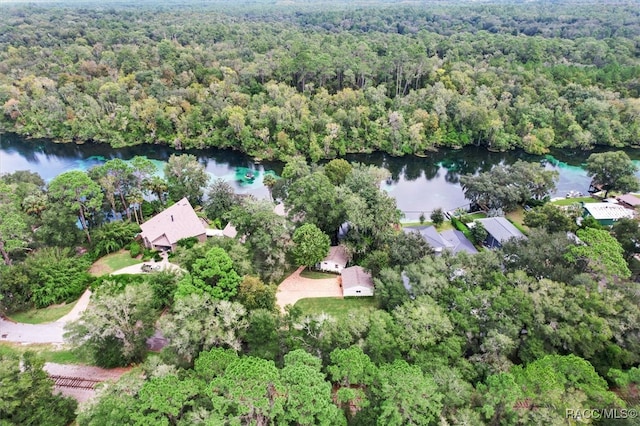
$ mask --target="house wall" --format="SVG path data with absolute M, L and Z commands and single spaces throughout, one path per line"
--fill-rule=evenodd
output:
M 496 239 L 490 234 L 489 234 L 485 240 L 485 243 L 487 247 L 492 249 L 496 248 L 500 248 L 501 246 L 500 242 Z
M 335 262 L 328 262 L 324 261 L 318 264 L 317 263 L 316 268 L 322 271 L 333 272 L 340 273 L 344 268 L 340 265 Z
M 343 296 L 373 296 L 375 291 L 371 288 L 363 286 L 353 286 L 355 287 L 345 288 L 343 286 Z

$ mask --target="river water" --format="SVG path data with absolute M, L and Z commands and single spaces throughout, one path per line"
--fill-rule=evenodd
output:
M 422 212 L 428 217 L 432 210 L 439 207 L 449 211 L 467 205 L 459 183 L 459 177 L 465 174 L 486 171 L 497 164 L 511 164 L 519 159 L 540 162 L 546 169 L 559 171 L 560 177 L 554 196 L 563 196 L 570 191 L 580 191 L 586 193 L 590 182 L 582 166 L 590 152 L 565 152 L 557 151 L 545 156 L 533 156 L 520 151 L 501 153 L 492 153 L 483 148 L 468 147 L 461 150 L 441 150 L 423 158 L 414 156 L 394 157 L 381 153 L 347 155 L 346 160 L 386 167 L 393 175 L 382 187 L 397 200 L 398 207 L 405 214 L 404 221 L 416 221 Z M 12 134 L 0 134 L 0 173 L 9 173 L 19 170 L 28 170 L 39 173 L 47 182 L 64 171 L 76 169 L 85 170 L 114 158 L 128 160 L 137 155 L 144 155 L 155 163 L 160 175 L 164 164 L 172 154 L 185 152 L 196 156 L 213 178 L 221 178 L 230 183 L 238 193 L 252 194 L 260 198 L 269 195 L 262 181 L 265 173 L 281 174 L 283 164 L 279 162 L 255 162 L 251 157 L 235 151 L 214 149 L 181 151 L 177 152 L 169 147 L 158 145 L 144 145 L 122 148 L 113 148 L 105 144 L 61 144 L 46 140 L 28 140 Z M 639 166 L 640 151 L 627 151 Z M 255 178 L 248 182 L 245 176 L 250 171 Z

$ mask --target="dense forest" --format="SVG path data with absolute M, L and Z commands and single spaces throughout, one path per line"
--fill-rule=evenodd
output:
M 230 5 L 224 2 L 199 5 L 108 7 L 78 3 L 78 7 L 5 5 L 0 30 L 0 130 L 66 142 L 96 141 L 118 146 L 148 143 L 168 144 L 179 149 L 216 147 L 237 149 L 259 158 L 284 158 L 299 153 L 315 161 L 355 152 L 385 151 L 393 155 L 423 154 L 437 147 L 460 147 L 474 143 L 495 151 L 521 148 L 532 153 L 544 153 L 551 147 L 590 149 L 597 145 L 615 147 L 636 146 L 640 138 L 640 65 L 639 61 L 640 13 L 635 2 L 595 3 L 571 2 L 452 4 L 438 2 L 362 5 L 351 3 L 273 5 L 264 3 Z

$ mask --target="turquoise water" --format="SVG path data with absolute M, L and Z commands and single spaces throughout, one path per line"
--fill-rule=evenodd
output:
M 406 220 L 417 220 L 421 213 L 429 215 L 432 210 L 439 207 L 449 211 L 467 205 L 459 183 L 459 177 L 464 174 L 486 171 L 497 164 L 511 164 L 519 159 L 540 162 L 546 169 L 558 171 L 560 176 L 555 196 L 563 196 L 570 191 L 587 192 L 590 180 L 582 166 L 590 152 L 566 152 L 558 151 L 546 156 L 533 156 L 520 151 L 504 153 L 493 153 L 481 148 L 470 147 L 460 150 L 444 150 L 432 153 L 427 157 L 392 157 L 382 153 L 347 155 L 346 160 L 386 167 L 391 173 L 391 179 L 381 186 L 397 199 L 398 208 L 404 212 Z M 139 146 L 117 149 L 101 144 L 58 144 L 44 140 L 25 140 L 15 135 L 0 135 L 0 172 L 7 173 L 19 170 L 30 170 L 39 173 L 46 181 L 63 172 L 74 169 L 87 170 L 110 159 L 119 158 L 127 161 L 137 155 L 143 155 L 154 163 L 160 176 L 168 157 L 176 151 L 166 147 L 154 145 Z M 268 198 L 268 191 L 262 182 L 266 174 L 281 175 L 283 163 L 264 161 L 257 163 L 251 158 L 236 151 L 211 149 L 186 151 L 196 156 L 212 178 L 225 180 L 239 193 L 252 194 L 259 198 Z M 640 151 L 627 151 L 636 164 L 640 167 Z

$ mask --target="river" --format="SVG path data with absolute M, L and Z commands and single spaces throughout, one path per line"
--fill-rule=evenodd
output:
M 397 199 L 398 208 L 405 213 L 404 221 L 416 221 L 423 211 L 427 217 L 433 209 L 440 207 L 448 211 L 467 205 L 459 183 L 460 175 L 485 171 L 497 164 L 511 164 L 519 159 L 540 162 L 547 170 L 558 170 L 560 177 L 554 196 L 563 196 L 570 191 L 580 191 L 586 193 L 590 182 L 582 165 L 590 152 L 569 153 L 557 151 L 545 156 L 536 156 L 517 151 L 502 153 L 492 153 L 483 148 L 468 147 L 461 150 L 441 150 L 423 158 L 414 156 L 394 157 L 381 153 L 347 155 L 346 160 L 386 167 L 391 173 L 391 178 L 382 187 Z M 46 140 L 28 140 L 12 134 L 0 134 L 0 173 L 9 173 L 19 170 L 28 170 L 39 173 L 47 182 L 64 171 L 76 169 L 85 170 L 114 158 L 128 160 L 137 155 L 144 155 L 155 163 L 160 174 L 169 156 L 177 152 L 169 147 L 158 145 L 144 145 L 122 148 L 113 148 L 105 144 L 61 144 Z M 252 194 L 260 198 L 269 195 L 261 180 L 266 173 L 281 174 L 283 164 L 279 162 L 264 161 L 257 163 L 245 154 L 229 150 L 208 149 L 200 150 L 179 151 L 195 155 L 213 178 L 221 178 L 230 183 L 238 193 Z M 640 151 L 627 151 L 639 165 Z M 255 176 L 249 183 L 243 178 L 249 170 Z

